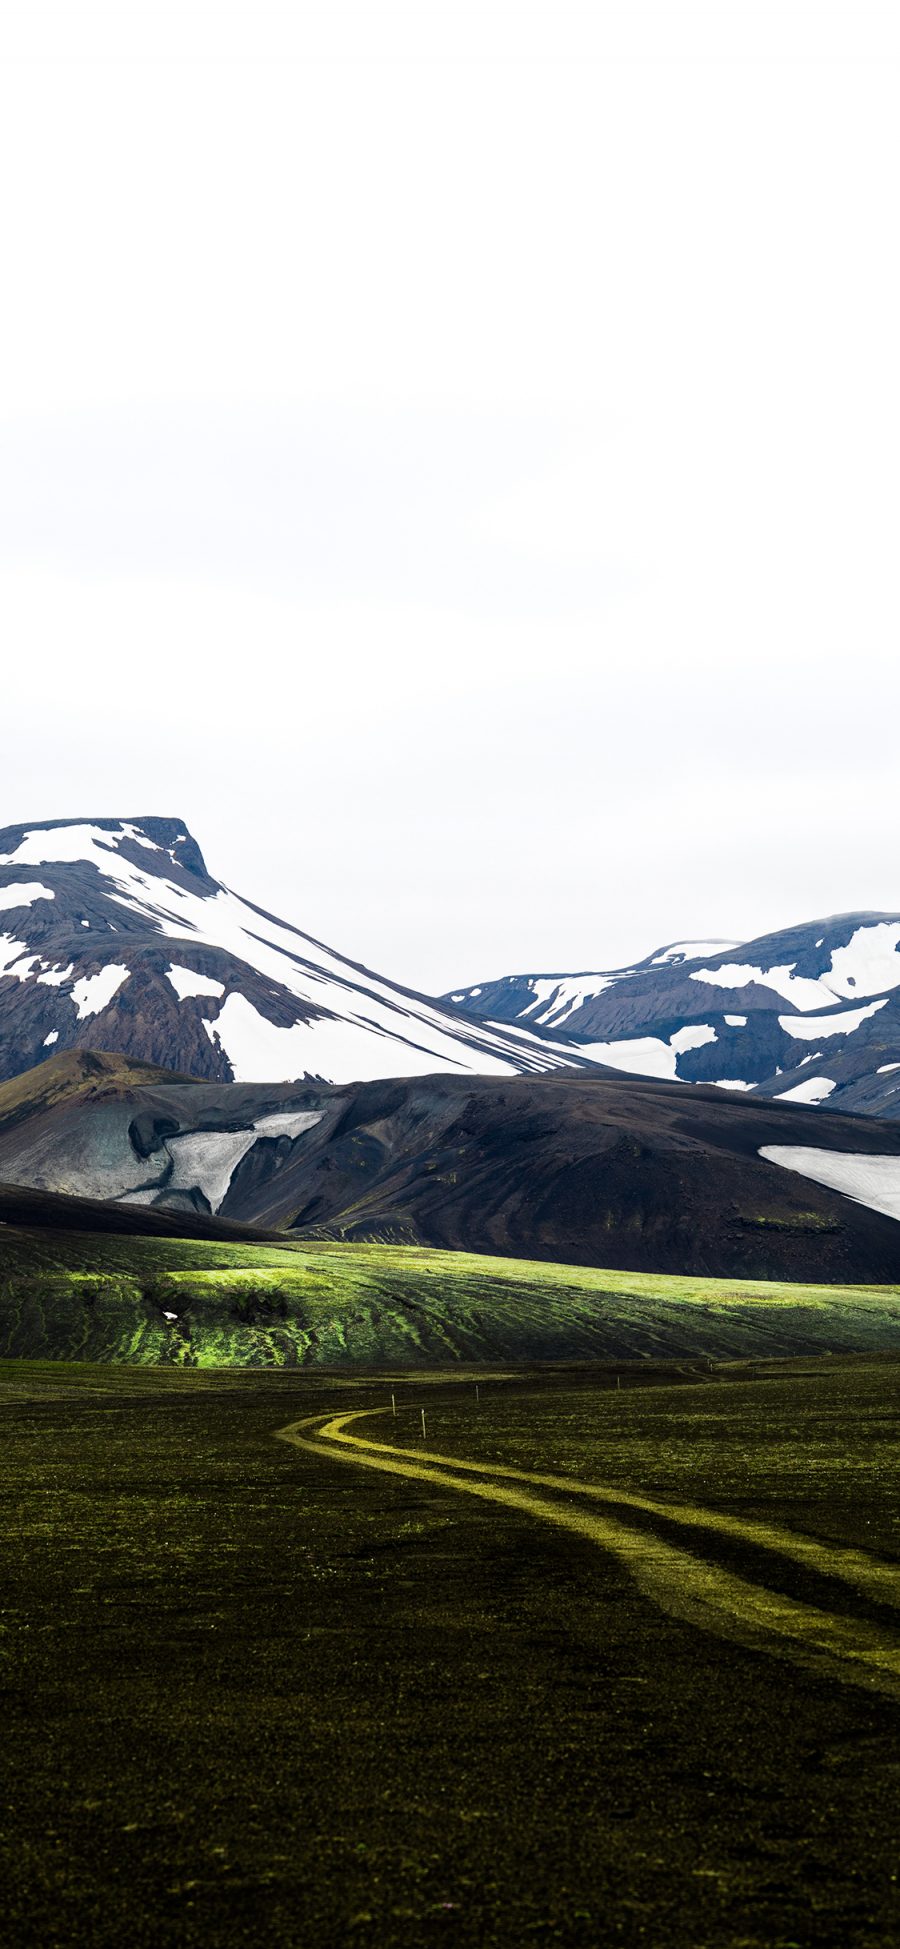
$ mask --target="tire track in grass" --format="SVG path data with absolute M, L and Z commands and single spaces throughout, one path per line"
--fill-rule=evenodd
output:
M 461 1472 L 519 1481 L 577 1497 L 582 1496 L 619 1507 L 627 1507 L 688 1528 L 695 1528 L 776 1553 L 811 1571 L 837 1578 L 877 1602 L 900 1610 L 900 1565 L 882 1562 L 863 1550 L 810 1537 L 783 1526 L 741 1517 L 679 1501 L 661 1501 L 616 1486 L 582 1482 L 564 1475 L 530 1471 L 494 1462 L 475 1462 L 421 1449 L 405 1449 L 342 1433 L 347 1422 L 371 1414 L 387 1414 L 387 1409 L 368 1409 L 334 1418 L 321 1432 L 330 1439 L 384 1453 L 404 1455 L 417 1462 L 426 1461 Z
M 900 1637 L 871 1622 L 835 1614 L 733 1573 L 644 1528 L 631 1527 L 620 1516 L 571 1506 L 571 1499 L 580 1498 L 626 1506 L 705 1531 L 744 1540 L 838 1578 L 900 1608 L 900 1574 L 861 1551 L 818 1543 L 784 1528 L 722 1515 L 691 1504 L 665 1504 L 598 1484 L 576 1483 L 566 1478 L 401 1447 L 346 1433 L 347 1425 L 368 1415 L 390 1413 L 388 1408 L 325 1416 L 317 1414 L 277 1431 L 278 1437 L 311 1453 L 409 1479 L 414 1478 L 522 1512 L 588 1539 L 623 1561 L 644 1594 L 670 1614 L 699 1627 L 758 1648 L 781 1653 L 829 1674 L 900 1700 Z M 533 1493 L 534 1488 L 552 1489 L 554 1498 Z

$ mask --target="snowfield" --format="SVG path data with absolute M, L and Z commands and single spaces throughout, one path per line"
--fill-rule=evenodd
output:
M 794 972 L 795 963 L 764 968 L 744 963 L 728 963 L 718 967 L 691 971 L 690 979 L 727 989 L 755 985 L 771 988 L 802 1012 L 829 1005 L 836 999 L 879 995 L 900 987 L 900 922 L 878 922 L 856 928 L 847 944 L 832 951 L 829 970 L 814 978 L 797 976 Z
M 581 1044 L 582 1052 L 593 1060 L 626 1072 L 664 1080 L 678 1080 L 677 1059 L 679 1055 L 717 1041 L 716 1030 L 711 1024 L 688 1025 L 674 1032 L 668 1040 L 654 1037 L 634 1038 L 615 1041 Z
M 37 882 L 15 882 L 0 888 L 0 911 L 10 910 L 31 905 L 41 899 L 55 899 L 55 893 L 53 889 L 48 888 Z
M 836 1086 L 832 1079 L 817 1076 L 805 1079 L 800 1083 L 778 1094 L 776 1101 L 781 1102 L 793 1102 L 816 1106 L 825 1100 L 832 1092 Z
M 859 928 L 846 946 L 834 950 L 831 959 L 831 973 L 827 980 L 834 993 L 843 996 L 857 995 L 868 996 L 900 987 L 900 924 L 887 922 Z
M 887 997 L 854 1010 L 843 1010 L 831 1015 L 815 1017 L 809 1016 L 802 1017 L 783 1015 L 778 1016 L 779 1026 L 793 1038 L 812 1039 L 838 1034 L 849 1034 L 855 1032 L 861 1024 L 887 1005 Z
M 231 1066 L 236 1081 L 268 1082 L 314 1075 L 330 1081 L 338 1076 L 367 1081 L 392 1073 L 390 1065 L 398 1062 L 397 1043 L 402 1042 L 402 1074 L 425 1074 L 448 1067 L 469 1074 L 474 1066 L 470 1052 L 448 1035 L 429 1033 L 427 1043 L 414 1042 L 415 1017 L 408 1017 L 409 1036 L 402 1035 L 401 1027 L 387 1029 L 374 1008 L 368 1019 L 361 1012 L 352 1019 L 320 1016 L 284 1027 L 270 1021 L 243 995 L 231 992 L 215 1019 L 204 1019 L 204 1027 L 212 1043 L 220 1045 Z M 488 1054 L 478 1057 L 478 1070 L 486 1074 L 510 1074 L 514 1066 L 507 1060 Z M 358 995 L 357 1002 L 364 1008 L 365 997 Z
M 900 1156 L 866 1155 L 827 1151 L 809 1147 L 771 1145 L 760 1148 L 759 1155 L 765 1160 L 801 1175 L 891 1218 L 900 1219 Z
M 172 963 L 167 972 L 167 978 L 180 1000 L 191 998 L 211 996 L 221 999 L 225 993 L 225 985 L 221 982 Z
M 0 933 L 0 975 L 10 975 L 22 981 L 27 979 L 35 957 L 31 955 L 27 945 L 7 934 Z
M 276 1113 L 259 1119 L 243 1131 L 220 1132 L 198 1131 L 167 1139 L 167 1148 L 173 1160 L 174 1170 L 167 1183 L 169 1189 L 200 1190 L 208 1201 L 212 1212 L 216 1215 L 224 1201 L 237 1166 L 260 1138 L 286 1136 L 293 1139 L 322 1120 L 320 1112 Z
M 616 978 L 612 975 L 585 975 L 576 977 L 535 977 L 529 984 L 536 998 L 522 1011 L 521 1018 L 524 1022 L 531 1017 L 541 1026 L 559 1029 L 576 1010 L 611 986 Z M 474 997 L 482 991 L 475 989 L 468 992 Z
M 798 977 L 793 972 L 793 964 L 778 966 L 765 970 L 752 964 L 740 963 L 727 963 L 718 968 L 707 968 L 690 971 L 689 979 L 727 990 L 756 986 L 771 989 L 802 1012 L 827 1005 L 834 1000 L 834 994 L 817 978 Z
M 72 999 L 76 1004 L 79 1020 L 100 1013 L 113 997 L 130 973 L 129 967 L 119 964 L 111 964 L 94 975 L 84 977 L 74 983 L 71 992 Z

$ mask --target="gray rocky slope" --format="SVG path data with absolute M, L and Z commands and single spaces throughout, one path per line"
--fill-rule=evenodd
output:
M 147 1214 L 180 1213 L 193 1225 L 216 1220 L 334 1238 L 397 1242 L 608 1267 L 852 1284 L 900 1280 L 900 1125 L 624 1076 L 564 1074 L 502 1078 L 436 1075 L 345 1084 L 221 1084 L 180 1078 L 109 1055 L 85 1052 L 56 1057 L 0 1087 L 0 1181 L 32 1187 L 33 1193 L 112 1201 Z
M 573 974 L 514 974 L 453 991 L 445 998 L 473 1015 L 547 1033 L 601 1064 L 657 1078 L 707 1084 L 789 1102 L 900 1119 L 900 915 L 860 912 L 807 923 L 747 942 L 681 942 L 661 949 L 631 968 Z

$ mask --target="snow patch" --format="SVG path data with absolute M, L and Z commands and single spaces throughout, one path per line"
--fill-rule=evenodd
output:
M 739 1091 L 751 1091 L 755 1086 L 751 1083 L 741 1079 L 716 1079 L 713 1086 L 728 1090 Z
M 891 1063 L 880 1066 L 875 1073 L 881 1075 L 891 1073 L 900 1068 L 900 1063 Z
M 721 952 L 732 951 L 738 944 L 724 939 L 711 941 L 690 941 L 672 944 L 655 955 L 650 962 L 651 966 L 665 965 L 673 961 L 688 960 L 711 956 Z
M 50 967 L 37 976 L 38 985 L 61 986 L 74 975 L 74 964 L 70 964 L 63 969 Z
M 759 1154 L 765 1160 L 803 1176 L 838 1192 L 852 1200 L 895 1219 L 900 1219 L 900 1156 L 845 1153 L 809 1147 L 770 1145 L 761 1148 Z
M 160 851 L 161 849 L 156 842 L 152 840 L 138 828 L 128 823 L 123 823 L 121 827 L 121 835 L 150 851 Z
M 211 1041 L 219 1041 L 230 1063 L 236 1081 L 275 1081 L 313 1075 L 329 1080 L 370 1080 L 394 1073 L 423 1074 L 452 1067 L 469 1074 L 477 1066 L 472 1052 L 453 1044 L 449 1035 L 439 1039 L 443 1046 L 435 1047 L 438 1038 L 432 1035 L 426 1048 L 402 1037 L 400 1022 L 391 1034 L 373 1017 L 341 1020 L 326 1016 L 284 1027 L 269 1022 L 242 994 L 230 993 L 215 1021 L 203 1022 Z M 518 1065 L 478 1052 L 478 1073 L 511 1074 Z M 407 1019 L 411 1038 L 417 1027 L 415 1016 Z M 403 1049 L 398 1063 L 398 1044 Z
M 727 1026 L 734 1027 L 745 1027 L 747 1023 L 747 1017 L 744 1015 L 739 1015 L 725 1014 L 724 1021 Z
M 857 995 L 868 996 L 900 986 L 900 923 L 884 922 L 858 928 L 845 946 L 834 950 L 831 957 L 831 972 L 826 978 L 833 993 L 843 996 Z
M 655 1037 L 644 1037 L 578 1045 L 583 1053 L 592 1059 L 624 1072 L 647 1076 L 663 1080 L 678 1080 L 677 1059 L 679 1055 L 716 1040 L 716 1030 L 710 1025 L 688 1025 L 674 1033 L 668 1041 Z
M 321 1112 L 274 1113 L 258 1119 L 246 1129 L 239 1131 L 196 1131 L 168 1139 L 167 1145 L 174 1167 L 166 1188 L 189 1190 L 199 1188 L 207 1199 L 213 1213 L 217 1213 L 226 1196 L 236 1168 L 260 1137 L 296 1136 L 322 1121 Z
M 180 1000 L 200 996 L 210 996 L 221 998 L 225 993 L 225 984 L 173 963 L 166 972 L 166 977 Z
M 672 1034 L 668 1046 L 678 1054 L 705 1046 L 717 1040 L 716 1029 L 708 1024 L 686 1025 Z
M 38 882 L 27 882 L 23 881 L 0 887 L 0 911 L 29 906 L 39 899 L 55 899 L 55 891 Z
M 26 943 L 21 942 L 6 934 L 0 934 L 0 976 L 9 975 L 24 982 L 28 977 L 35 958 Z M 23 957 L 27 957 L 27 961 L 22 965 L 16 965 L 23 962 Z
M 733 989 L 756 985 L 770 989 L 802 1011 L 828 1005 L 833 998 L 832 993 L 823 981 L 793 975 L 794 963 L 765 970 L 751 964 L 728 963 L 716 969 L 692 970 L 688 978 L 724 989 Z
M 84 823 L 65 826 L 55 830 L 30 830 L 12 853 L 0 856 L 0 865 L 90 862 L 96 864 L 101 872 L 108 873 L 111 865 L 110 850 L 115 848 L 116 837 L 126 836 L 122 827 L 108 831 L 94 825 Z
M 846 1010 L 822 1017 L 807 1016 L 802 1018 L 780 1015 L 778 1019 L 780 1027 L 792 1037 L 802 1039 L 816 1039 L 836 1034 L 849 1034 L 855 1032 L 861 1024 L 887 1005 L 887 997 L 854 1010 Z
M 97 1014 L 107 1006 L 130 972 L 129 967 L 119 964 L 110 964 L 94 975 L 83 977 L 73 984 L 71 994 L 77 1008 L 79 1020 Z
M 317 1112 L 280 1112 L 269 1114 L 255 1121 L 254 1129 L 260 1137 L 275 1138 L 282 1136 L 293 1138 L 322 1120 L 322 1114 Z
M 535 998 L 521 1013 L 521 1020 L 531 1017 L 542 1026 L 560 1028 L 569 1017 L 587 1002 L 592 1000 L 613 984 L 615 977 L 610 975 L 588 974 L 575 977 L 534 977 L 528 984 Z
M 44 1038 L 42 1046 L 48 1047 L 54 1044 L 58 1040 L 59 1030 L 53 1030 Z
M 836 1086 L 834 1080 L 823 1077 L 811 1077 L 783 1092 L 779 1093 L 775 1101 L 786 1102 L 790 1101 L 815 1106 L 825 1100 L 832 1092 Z

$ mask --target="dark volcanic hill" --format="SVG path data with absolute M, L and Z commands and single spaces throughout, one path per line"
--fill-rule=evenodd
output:
M 0 1088 L 0 1177 L 50 1191 L 125 1201 L 129 1205 L 212 1215 L 265 1228 L 353 1239 L 385 1239 L 614 1268 L 851 1283 L 900 1280 L 900 1126 L 800 1107 L 623 1077 L 465 1078 L 435 1076 L 344 1085 L 221 1085 L 152 1076 L 111 1059 L 109 1075 L 77 1074 L 83 1057 L 50 1061 L 33 1072 L 33 1101 L 24 1076 Z
M 2 1271 L 4 1227 L 12 1227 L 30 1234 L 35 1242 L 34 1270 L 39 1268 L 41 1259 L 39 1240 L 43 1234 L 81 1234 L 214 1241 L 257 1241 L 261 1235 L 246 1226 L 208 1216 L 201 1211 L 170 1210 L 163 1206 L 149 1211 L 123 1202 L 112 1202 L 57 1194 L 12 1184 L 0 1183 L 0 1267 Z
M 332 1079 L 435 1072 L 500 1074 L 591 1067 L 591 1060 L 537 1032 L 476 1022 L 465 1012 L 392 984 L 251 905 L 210 877 L 196 841 L 175 818 L 101 819 L 10 827 L 0 833 L 0 1079 L 20 1073 L 54 1052 L 91 1049 L 110 1050 L 210 1080 L 283 1080 L 309 1075 Z
M 808 923 L 745 943 L 680 942 L 661 949 L 631 968 L 595 973 L 508 976 L 451 993 L 446 999 L 474 1015 L 541 1030 L 575 1046 L 599 1063 L 630 1072 L 739 1090 L 796 1103 L 900 1119 L 900 916 L 861 912 Z

